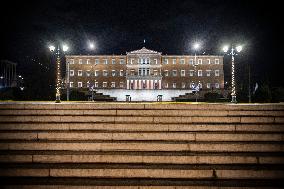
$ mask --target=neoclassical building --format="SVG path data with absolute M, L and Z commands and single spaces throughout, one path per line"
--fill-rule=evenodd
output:
M 155 94 L 161 94 L 167 96 L 176 95 L 192 91 L 197 85 L 199 89 L 206 90 L 220 90 L 224 88 L 223 56 L 207 55 L 164 55 L 160 52 L 155 51 L 144 48 L 125 53 L 127 55 L 70 55 L 66 56 L 67 67 L 66 82 L 69 87 L 81 90 L 86 90 L 92 86 L 97 90 L 105 93 L 109 93 L 113 96 L 123 96 L 126 94 L 131 94 L 142 97 L 146 95 Z

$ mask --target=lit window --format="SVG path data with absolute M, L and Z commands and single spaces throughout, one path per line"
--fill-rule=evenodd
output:
M 103 62 L 104 64 L 108 64 L 108 60 L 106 59 L 104 59 Z
M 180 64 L 185 64 L 185 60 L 184 59 L 180 59 Z
M 108 74 L 107 70 L 103 70 L 103 76 L 107 76 Z
M 103 87 L 106 88 L 107 86 L 107 82 L 103 82 Z
M 115 64 L 115 59 L 112 59 L 112 64 Z
M 164 70 L 164 75 L 167 76 L 168 76 L 168 70 Z
M 172 72 L 173 76 L 177 76 L 177 70 L 173 70 Z
M 95 70 L 94 74 L 95 72 L 95 77 L 99 76 L 99 72 L 100 71 L 96 70 Z
M 124 88 L 124 83 L 122 82 L 120 82 L 120 88 Z
M 154 59 L 155 64 L 159 64 L 158 63 L 157 59 Z
M 202 70 L 198 70 L 198 76 L 202 76 Z
M 82 82 L 78 82 L 78 88 L 82 88 Z
M 86 76 L 89 77 L 90 75 L 90 70 L 86 70 Z
M 70 64 L 74 64 L 74 59 L 70 59 L 69 62 Z
M 174 64 L 176 64 L 176 59 L 173 59 L 172 62 Z
M 202 59 L 198 59 L 198 64 L 202 65 L 200 64 L 202 64 Z
M 210 59 L 207 59 L 207 63 L 210 64 L 211 64 Z
M 164 64 L 168 64 L 168 59 L 165 59 L 164 62 Z
M 154 76 L 157 76 L 158 75 L 158 71 L 157 70 L 153 70 L 154 74 Z
M 168 88 L 168 83 L 165 83 L 165 88 Z
M 181 76 L 183 76 L 184 78 L 185 74 L 185 70 L 181 70 Z
M 90 82 L 88 80 L 87 82 L 87 88 L 91 87 L 90 86 Z
M 133 64 L 134 63 L 134 59 L 131 59 L 130 62 L 130 64 Z
M 219 70 L 215 70 L 215 76 L 219 76 Z
M 95 59 L 95 64 L 99 64 L 99 59 Z
M 79 59 L 79 64 L 82 64 L 82 59 Z
M 173 83 L 173 88 L 176 88 L 176 83 Z
M 120 76 L 123 76 L 123 70 L 120 70 Z
M 194 70 L 190 70 L 189 74 L 191 75 L 189 76 L 194 76 Z
M 99 84 L 98 86 L 98 82 L 95 82 L 95 83 L 94 87 L 97 88 L 98 88 Z
M 116 72 L 115 70 L 112 70 L 112 76 L 115 76 Z
M 219 64 L 219 59 L 215 59 L 215 64 Z
M 210 89 L 210 83 L 207 83 L 207 88 Z
M 130 75 L 133 76 L 135 75 L 135 70 L 130 70 Z
M 78 70 L 78 76 L 82 76 L 82 70 Z
M 219 83 L 215 83 L 215 88 L 219 88 Z
M 182 84 L 182 88 L 185 88 L 186 85 L 183 81 Z
M 86 64 L 90 64 L 90 60 L 88 58 L 86 61 Z
M 74 70 L 70 70 L 70 76 L 74 76 Z
M 189 62 L 190 65 L 193 65 L 193 59 L 190 59 Z
M 114 88 L 115 88 L 115 82 L 111 82 L 111 87 Z
M 74 83 L 72 82 L 68 83 L 70 84 L 70 88 L 73 88 L 74 87 Z
M 211 72 L 211 70 L 206 70 L 206 76 L 210 76 Z

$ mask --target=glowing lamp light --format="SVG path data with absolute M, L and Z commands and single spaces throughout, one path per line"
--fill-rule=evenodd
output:
M 95 47 L 94 43 L 89 43 L 89 47 L 92 51 Z
M 227 45 L 226 44 L 223 48 L 223 50 L 225 53 L 229 50 L 229 46 Z
M 237 52 L 241 52 L 243 48 L 241 45 L 240 45 L 236 47 Z
M 195 50 L 198 50 L 200 47 L 200 43 L 195 43 L 193 46 L 194 51 Z
M 64 44 L 62 47 L 62 49 L 64 52 L 68 51 L 69 47 L 68 46 Z
M 55 49 L 55 46 L 51 45 L 50 44 L 49 49 L 52 53 Z

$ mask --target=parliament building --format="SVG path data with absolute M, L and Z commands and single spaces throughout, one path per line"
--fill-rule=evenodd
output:
M 88 90 L 91 87 L 98 91 L 118 97 L 118 99 L 123 100 L 127 94 L 132 95 L 135 100 L 142 100 L 145 96 L 160 94 L 164 95 L 166 100 L 170 99 L 174 96 L 187 92 L 191 93 L 194 89 L 205 90 L 220 90 L 224 88 L 223 56 L 205 55 L 164 55 L 160 52 L 155 51 L 144 48 L 125 53 L 127 55 L 70 55 L 66 56 L 66 65 L 67 71 L 65 80 L 70 89 Z

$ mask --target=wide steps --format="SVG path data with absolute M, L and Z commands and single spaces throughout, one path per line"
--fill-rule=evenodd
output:
M 4 188 L 156 188 L 171 188 L 246 187 L 250 188 L 267 187 L 283 187 L 284 171 L 284 105 L 262 104 L 249 105 L 243 104 L 239 105 L 231 104 L 139 103 L 64 103 L 60 104 L 50 103 L 5 103 L 0 105 L 0 177 L 3 181 Z

